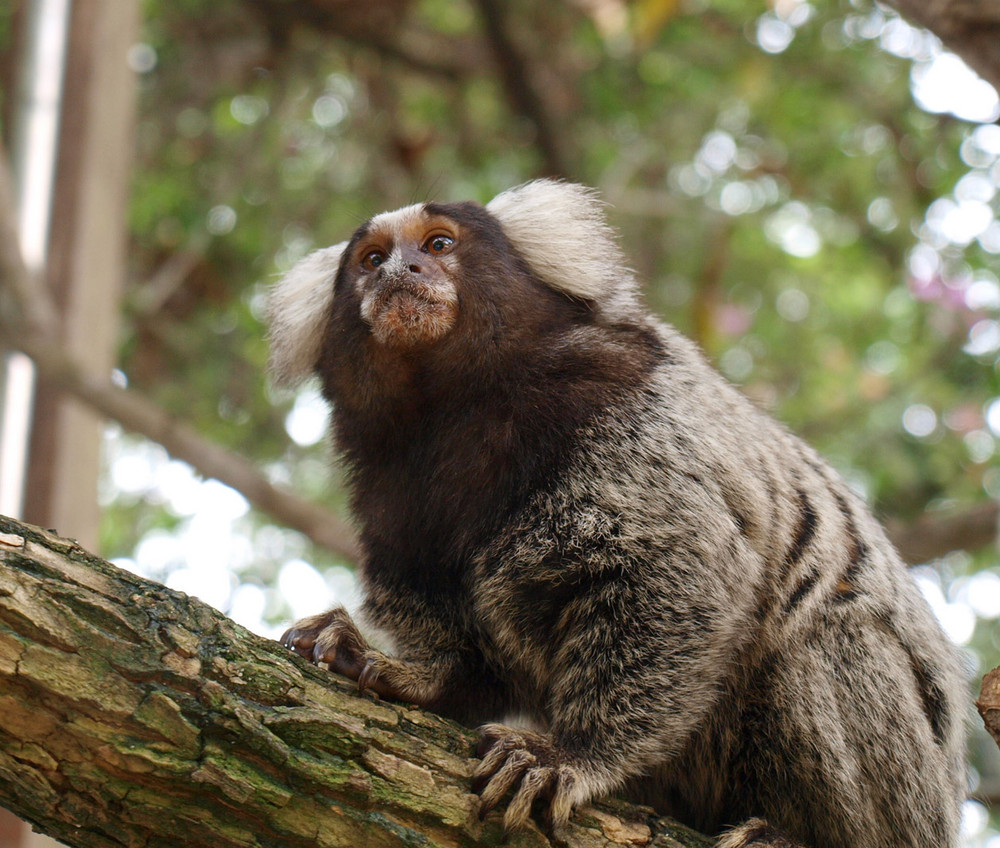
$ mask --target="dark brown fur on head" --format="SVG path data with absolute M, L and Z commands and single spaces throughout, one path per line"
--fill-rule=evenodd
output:
M 352 472 L 355 511 L 362 523 L 365 542 L 378 563 L 426 559 L 427 578 L 438 580 L 441 565 L 454 565 L 557 466 L 577 430 L 638 381 L 658 357 L 659 343 L 652 331 L 634 323 L 610 322 L 592 302 L 554 289 L 531 270 L 490 212 L 475 203 L 429 204 L 378 217 L 359 228 L 344 250 L 316 369 L 333 408 L 335 439 Z M 380 334 L 363 315 L 366 298 L 385 303 L 381 291 L 402 291 L 416 302 L 422 298 L 421 286 L 433 292 L 454 291 L 448 326 L 443 332 L 414 333 L 410 327 L 393 330 L 396 315 L 382 322 L 389 330 Z M 442 256 L 431 255 L 425 245 L 440 232 L 453 242 Z M 375 249 L 386 261 L 371 271 L 364 263 Z

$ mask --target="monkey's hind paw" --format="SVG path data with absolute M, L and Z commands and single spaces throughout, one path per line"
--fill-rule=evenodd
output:
M 769 825 L 762 819 L 756 818 L 747 821 L 729 831 L 720 838 L 716 848 L 803 848 L 800 844 L 792 841 L 785 835 Z
M 533 804 L 537 801 L 548 802 L 548 819 L 554 831 L 565 825 L 575 804 L 579 801 L 580 784 L 577 769 L 561 761 L 558 752 L 547 737 L 530 731 L 516 730 L 495 723 L 479 728 L 482 736 L 477 753 L 482 759 L 473 774 L 473 790 L 480 794 L 481 802 L 479 814 L 481 819 L 497 806 L 511 789 L 515 791 L 503 819 L 505 834 L 525 825 L 530 818 Z

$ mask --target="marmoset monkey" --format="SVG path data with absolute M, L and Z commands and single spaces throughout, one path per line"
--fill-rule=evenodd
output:
M 277 286 L 269 300 L 273 373 L 286 384 L 316 373 L 331 405 L 334 441 L 348 469 L 352 508 L 361 528 L 362 622 L 394 637 L 393 654 L 373 650 L 342 608 L 299 621 L 282 639 L 298 653 L 357 680 L 360 687 L 476 725 L 520 713 L 536 722 L 540 733 L 486 723 L 475 780 L 485 814 L 513 792 L 503 822 L 509 828 L 525 824 L 537 799 L 558 827 L 575 806 L 611 792 L 640 801 L 708 833 L 722 833 L 726 848 L 805 845 L 809 848 L 954 848 L 964 787 L 962 682 L 957 658 L 899 557 L 860 499 L 811 449 L 752 405 L 709 366 L 693 344 L 649 314 L 596 196 L 583 187 L 543 179 L 504 192 L 489 203 L 419 204 L 371 218 L 348 241 L 305 257 Z

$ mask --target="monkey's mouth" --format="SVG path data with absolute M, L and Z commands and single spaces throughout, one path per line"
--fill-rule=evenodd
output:
M 453 327 L 457 313 L 457 297 L 453 286 L 449 284 L 432 284 L 404 281 L 386 284 L 364 298 L 362 304 L 362 316 L 371 326 L 373 335 L 379 343 L 393 346 L 406 347 L 433 342 L 447 333 Z

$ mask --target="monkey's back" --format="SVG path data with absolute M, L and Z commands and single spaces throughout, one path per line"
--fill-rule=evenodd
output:
M 646 383 L 588 425 L 556 484 L 537 494 L 479 558 L 473 594 L 478 615 L 486 624 L 486 653 L 506 674 L 520 701 L 512 705 L 551 725 L 562 720 L 552 712 L 571 699 L 553 698 L 546 682 L 557 677 L 563 689 L 601 685 L 586 678 L 592 651 L 618 650 L 635 690 L 592 699 L 594 714 L 613 738 L 619 725 L 634 730 L 661 670 L 686 665 L 685 685 L 661 693 L 672 707 L 649 729 L 642 762 L 645 777 L 631 779 L 624 792 L 711 833 L 759 814 L 814 848 L 952 846 L 965 787 L 962 752 L 964 698 L 958 658 L 882 529 L 842 479 L 805 444 L 756 408 L 710 368 L 690 342 L 661 326 L 664 356 Z M 614 645 L 586 634 L 588 615 L 597 629 L 605 611 L 613 608 L 620 625 Z M 703 716 L 694 726 L 668 718 L 677 710 Z M 715 650 L 693 649 L 700 631 Z

